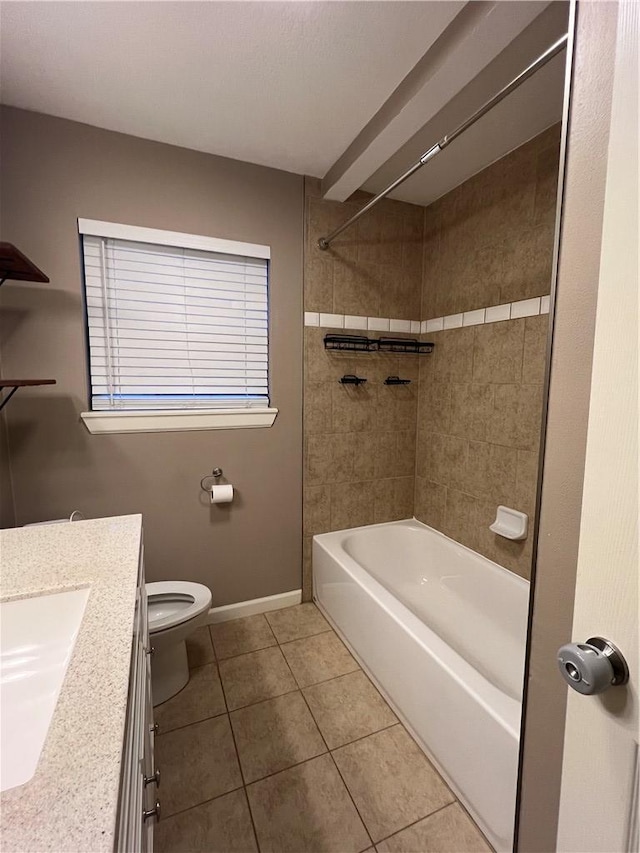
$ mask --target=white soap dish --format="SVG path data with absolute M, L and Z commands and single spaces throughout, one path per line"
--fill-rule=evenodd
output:
M 497 511 L 496 519 L 489 529 L 493 532 L 505 538 L 512 540 L 522 540 L 527 537 L 528 525 L 528 514 L 503 506 L 498 506 Z

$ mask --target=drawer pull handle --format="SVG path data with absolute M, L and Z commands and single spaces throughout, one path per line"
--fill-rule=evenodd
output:
M 155 652 L 155 648 L 152 646 L 151 646 L 145 650 L 147 655 L 152 656 L 153 656 Z
M 161 775 L 159 769 L 156 769 L 154 774 L 148 777 L 144 775 L 144 783 L 145 787 L 150 784 L 154 783 L 158 789 L 160 786 Z
M 154 808 L 149 810 L 143 810 L 143 819 L 145 822 L 149 819 L 154 818 L 159 822 L 161 814 L 161 809 L 160 802 L 156 801 Z
M 154 735 L 158 735 L 160 731 L 159 723 L 155 723 L 151 725 L 150 724 L 149 729 L 150 733 L 153 733 Z

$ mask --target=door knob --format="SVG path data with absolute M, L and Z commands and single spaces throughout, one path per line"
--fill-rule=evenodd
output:
M 557 660 L 560 673 L 570 687 L 584 695 L 598 694 L 613 686 L 625 685 L 629 679 L 629 671 L 625 658 L 613 643 L 601 637 L 593 637 L 581 644 L 566 644 L 558 650 Z

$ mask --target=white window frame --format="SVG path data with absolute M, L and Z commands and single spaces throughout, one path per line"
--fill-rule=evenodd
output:
M 269 407 L 152 410 L 94 411 L 81 412 L 80 417 L 91 434 L 95 434 L 251 428 L 272 427 L 279 409 Z M 78 223 L 79 234 L 173 246 L 266 259 L 270 259 L 270 247 L 262 245 L 136 226 L 79 218 Z

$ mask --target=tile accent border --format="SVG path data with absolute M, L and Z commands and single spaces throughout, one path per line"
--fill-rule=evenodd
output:
M 207 624 L 215 624 L 239 618 L 290 607 L 301 603 L 302 597 L 302 590 L 298 589 L 287 592 L 213 608 L 208 611 Z
M 336 328 L 357 331 L 376 331 L 397 332 L 418 334 L 514 319 L 550 313 L 550 296 L 542 296 L 446 316 L 422 321 L 372 317 L 315 312 L 304 312 L 304 325 L 310 327 Z

